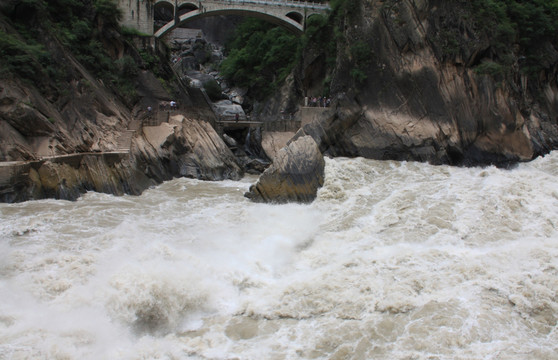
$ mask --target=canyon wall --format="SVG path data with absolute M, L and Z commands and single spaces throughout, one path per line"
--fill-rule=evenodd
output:
M 332 156 L 362 156 L 367 158 L 424 161 L 437 164 L 470 165 L 494 164 L 504 166 L 520 161 L 526 161 L 547 153 L 558 145 L 558 52 L 549 40 L 539 47 L 542 60 L 536 72 L 529 72 L 519 45 L 510 45 L 505 71 L 495 74 L 484 70 L 489 64 L 500 70 L 492 38 L 480 31 L 466 2 L 427 0 L 354 0 L 333 26 L 334 32 L 315 35 L 305 50 L 304 60 L 296 74 L 295 86 L 290 85 L 292 97 L 300 103 L 303 95 L 330 92 L 332 97 L 348 96 L 361 106 L 362 115 L 341 134 L 335 134 L 335 141 L 323 151 Z M 331 55 L 324 51 L 327 36 L 337 37 L 335 65 L 330 67 Z M 324 114 L 324 121 L 328 121 L 328 114 Z

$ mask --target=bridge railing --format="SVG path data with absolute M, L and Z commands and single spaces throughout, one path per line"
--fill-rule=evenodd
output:
M 220 3 L 232 4 L 236 3 L 241 4 L 248 4 L 265 5 L 280 6 L 311 9 L 318 10 L 325 10 L 330 8 L 328 3 L 324 3 L 304 1 L 292 0 L 286 1 L 288 0 L 212 0 L 213 2 Z
M 236 115 L 224 114 L 220 115 L 219 114 L 218 121 L 221 122 L 236 122 Z M 238 121 L 247 122 L 245 121 L 250 121 L 250 119 L 248 116 L 244 115 L 239 115 L 239 117 Z

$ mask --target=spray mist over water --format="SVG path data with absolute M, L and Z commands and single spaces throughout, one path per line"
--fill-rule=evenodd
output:
M 327 159 L 325 185 L 312 205 L 277 205 L 253 204 L 242 196 L 255 179 L 250 177 L 238 182 L 204 182 L 182 178 L 167 182 L 136 197 L 89 193 L 75 202 L 48 200 L 0 205 L 0 358 L 131 359 L 147 358 L 210 359 L 558 359 L 558 155 L 554 153 L 509 171 L 495 168 L 455 168 L 417 163 L 383 162 L 360 159 Z

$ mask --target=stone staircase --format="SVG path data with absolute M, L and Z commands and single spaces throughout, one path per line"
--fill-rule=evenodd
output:
M 132 139 L 136 132 L 141 129 L 142 123 L 140 120 L 134 120 L 130 122 L 127 130 L 122 132 L 117 140 L 117 143 L 115 152 L 129 152 L 130 150 Z
M 120 137 L 117 140 L 117 145 L 115 151 L 118 152 L 129 152 L 131 146 L 131 142 L 135 132 L 134 130 L 125 130 L 127 131 L 121 133 Z

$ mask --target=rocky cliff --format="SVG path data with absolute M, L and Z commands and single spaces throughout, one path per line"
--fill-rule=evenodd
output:
M 275 97 L 258 106 L 260 120 L 278 120 L 284 112 L 296 115 L 305 95 L 327 95 L 335 99 L 334 106 L 298 132 L 290 145 L 309 134 L 322 154 L 334 156 L 360 156 L 377 159 L 415 160 L 458 165 L 507 165 L 519 161 L 526 161 L 555 149 L 558 144 L 558 59 L 555 13 L 542 9 L 537 16 L 521 16 L 521 9 L 533 11 L 533 3 L 516 0 L 465 1 L 419 0 L 333 0 L 330 18 L 309 20 L 301 62 Z M 0 6 L 0 64 L 0 161 L 0 195 L 5 202 L 52 196 L 73 199 L 86 189 L 116 193 L 138 193 L 149 185 L 177 176 L 191 176 L 206 179 L 237 178 L 243 173 L 222 142 L 204 120 L 214 121 L 211 109 L 176 80 L 162 46 L 146 38 L 133 40 L 116 30 L 114 13 L 102 7 L 110 2 L 46 2 L 40 0 L 27 2 L 7 1 Z M 160 119 L 159 103 L 177 99 L 185 119 L 169 122 Z M 138 124 L 147 118 L 159 130 L 143 129 Z M 502 14 L 504 3 L 518 6 Z M 284 155 L 281 161 L 301 157 Z M 147 113 L 147 106 L 157 110 L 156 114 Z M 295 169 L 283 162 L 281 169 Z M 131 46 L 134 40 L 141 51 Z M 547 24 L 533 22 L 543 19 Z
M 504 166 L 519 161 L 526 161 L 555 149 L 558 144 L 558 56 L 556 36 L 539 37 L 534 43 L 524 41 L 525 31 L 515 23 L 505 39 L 501 33 L 509 23 L 498 24 L 501 19 L 483 19 L 480 14 L 491 14 L 489 9 L 475 10 L 476 1 L 402 0 L 341 0 L 331 2 L 334 11 L 327 21 L 310 30 L 308 45 L 302 62 L 295 74 L 296 81 L 289 85 L 291 98 L 300 104 L 303 96 L 329 94 L 334 97 L 344 93 L 358 104 L 363 112 L 358 120 L 346 125 L 342 134 L 335 134 L 335 142 L 330 143 L 324 152 L 333 156 L 362 156 L 366 158 L 426 161 L 437 164 L 470 165 L 494 164 Z M 290 101 L 284 98 L 280 101 L 271 102 L 264 112 L 273 113 Z M 329 121 L 329 114 L 324 114 L 324 121 Z
M 527 161 L 556 149 L 558 142 L 558 39 L 554 30 L 558 25 L 558 16 L 551 6 L 514 1 L 504 3 L 495 1 L 385 0 L 336 0 L 331 2 L 332 12 L 328 19 L 309 21 L 303 58 L 292 80 L 283 85 L 282 96 L 273 97 L 259 113 L 264 116 L 300 106 L 302 97 L 324 95 L 335 97 L 332 107 L 323 111 L 312 123 L 304 125 L 291 141 L 291 145 L 298 139 L 312 137 L 321 152 L 328 155 L 429 162 L 436 164 L 508 166 L 519 161 Z M 288 169 L 295 164 L 284 163 L 317 156 L 309 150 L 307 154 L 276 157 L 282 170 L 267 171 L 246 195 L 258 201 L 292 201 L 292 192 L 307 193 L 293 186 L 280 188 L 289 178 L 306 179 L 305 184 L 314 189 L 320 183 Z M 521 24 L 530 25 L 529 29 L 522 29 Z
M 363 1 L 360 9 L 364 15 L 352 21 L 345 34 L 370 53 L 364 65 L 342 59 L 338 61 L 338 71 L 353 71 L 360 66 L 366 79 L 352 79 L 361 83 L 354 95 L 363 110 L 363 115 L 330 150 L 331 154 L 358 156 L 380 159 L 415 160 L 454 164 L 505 164 L 516 161 L 525 161 L 554 149 L 558 143 L 558 85 L 557 81 L 558 55 L 551 42 L 547 42 L 548 63 L 532 75 L 521 70 L 521 50 L 508 53 L 509 71 L 499 74 L 483 73 L 481 65 L 498 62 L 490 39 L 484 37 L 477 24 L 466 16 L 467 9 L 462 2 L 449 1 L 408 0 L 383 2 Z M 334 85 L 339 90 L 351 92 L 350 84 L 341 80 Z M 455 41 L 451 49 L 444 39 L 449 32 Z M 353 46 L 353 57 L 360 56 Z
M 156 126 L 145 126 L 137 131 L 131 140 L 129 149 L 109 152 L 84 152 L 26 161 L 0 163 L 0 202 L 14 202 L 32 199 L 52 198 L 74 200 L 87 191 L 95 191 L 119 195 L 128 194 L 138 195 L 151 186 L 176 177 L 187 177 L 208 180 L 240 179 L 243 175 L 243 169 L 238 165 L 237 160 L 208 122 L 187 118 L 181 115 L 173 115 L 168 121 Z
M 151 185 L 180 176 L 210 180 L 239 179 L 244 172 L 232 154 L 210 124 L 214 119 L 213 112 L 203 96 L 184 87 L 176 78 L 169 64 L 164 45 L 145 37 L 121 34 L 116 23 L 109 21 L 114 14 L 94 2 L 95 6 L 84 2 L 25 2 L 9 1 L 0 6 L 0 49 L 2 70 L 0 74 L 0 201 L 21 201 L 48 197 L 75 199 L 88 190 L 119 194 L 138 194 Z M 67 33 L 62 25 L 54 26 L 56 11 L 83 11 L 71 18 L 74 33 Z M 166 105 L 171 99 L 180 103 L 180 109 L 171 111 Z M 79 39 L 79 30 L 89 38 Z

